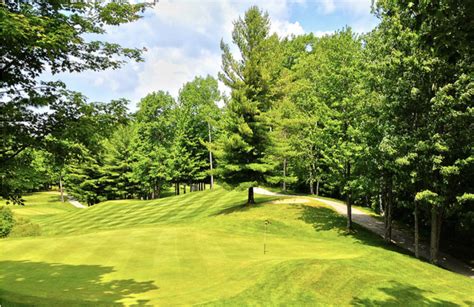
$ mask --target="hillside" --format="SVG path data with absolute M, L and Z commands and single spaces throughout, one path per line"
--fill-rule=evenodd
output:
M 360 228 L 352 235 L 344 234 L 345 220 L 323 204 L 304 198 L 284 198 L 280 199 L 257 197 L 258 204 L 252 207 L 242 206 L 246 198 L 246 192 L 233 192 L 217 189 L 150 201 L 125 200 L 105 202 L 86 209 L 57 209 L 64 205 L 53 201 L 50 206 L 58 210 L 44 214 L 44 204 L 37 208 L 40 213 L 34 214 L 34 202 L 16 209 L 14 213 L 28 212 L 30 218 L 41 226 L 43 236 L 31 238 L 8 238 L 0 241 L 0 305 L 5 306 L 20 304 L 65 305 L 174 305 L 181 304 L 236 305 L 251 304 L 274 305 L 278 304 L 291 305 L 377 305 L 381 304 L 412 305 L 445 304 L 472 305 L 474 301 L 474 281 L 417 260 L 385 244 L 376 236 Z M 265 220 L 269 221 L 267 239 L 267 252 L 263 253 Z

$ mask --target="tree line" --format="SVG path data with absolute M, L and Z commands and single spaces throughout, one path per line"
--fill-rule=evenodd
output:
M 233 24 L 232 42 L 238 53 L 226 42 L 221 41 L 222 67 L 219 80 L 230 89 L 230 96 L 220 94 L 214 77 L 197 77 L 183 86 L 176 99 L 162 91 L 151 93 L 139 102 L 137 111 L 131 115 L 126 109 L 127 101 L 119 100 L 105 104 L 88 102 L 79 94 L 68 91 L 57 84 L 49 84 L 44 91 L 37 89 L 28 97 L 15 91 L 10 84 L 29 85 L 13 75 L 1 84 L 11 90 L 12 101 L 2 106 L 9 124 L 3 133 L 5 146 L 2 152 L 2 196 L 19 201 L 21 192 L 58 182 L 65 186 L 68 193 L 90 204 L 109 199 L 136 198 L 157 198 L 166 189 L 173 187 L 177 194 L 184 185 L 195 190 L 216 178 L 224 187 L 248 189 L 248 204 L 254 203 L 253 188 L 260 185 L 272 185 L 291 190 L 343 198 L 347 205 L 347 229 L 352 230 L 351 208 L 353 204 L 371 207 L 384 215 L 386 240 L 390 242 L 393 219 L 413 225 L 417 257 L 419 236 L 430 235 L 431 261 L 437 263 L 440 238 L 449 234 L 472 244 L 474 221 L 473 97 L 474 93 L 472 4 L 461 1 L 397 1 L 381 0 L 374 4 L 373 11 L 381 23 L 372 31 L 360 36 L 347 27 L 323 38 L 309 34 L 282 38 L 270 32 L 270 20 L 268 14 L 253 6 Z M 140 9 L 131 5 L 119 21 L 109 16 L 113 22 L 134 21 Z M 48 106 L 52 111 L 45 115 L 28 110 L 27 105 Z M 121 55 L 140 61 L 140 50 L 124 50 Z M 91 59 L 99 64 L 88 68 L 101 69 L 114 65 L 105 59 Z M 22 126 L 25 119 L 36 124 L 40 115 L 42 126 Z

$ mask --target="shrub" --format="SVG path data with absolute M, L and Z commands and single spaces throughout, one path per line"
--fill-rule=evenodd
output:
M 12 229 L 14 225 L 13 213 L 12 212 L 8 207 L 5 206 L 1 206 L 3 207 L 0 207 L 0 238 L 8 236 Z
M 23 217 L 17 217 L 16 216 L 14 225 L 12 231 L 11 229 L 10 237 L 21 237 L 36 236 L 40 236 L 41 234 L 41 230 L 39 225 L 32 222 L 28 219 Z

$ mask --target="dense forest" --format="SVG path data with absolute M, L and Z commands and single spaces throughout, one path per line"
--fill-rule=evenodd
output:
M 348 214 L 347 227 L 351 231 L 351 204 L 370 207 L 384 216 L 386 241 L 391 239 L 391 224 L 396 220 L 412 226 L 416 242 L 422 237 L 430 237 L 431 261 L 436 264 L 441 241 L 448 236 L 466 246 L 474 245 L 474 10 L 471 1 L 397 1 L 381 0 L 374 3 L 373 12 L 380 20 L 374 31 L 359 35 L 348 27 L 321 38 L 311 34 L 283 38 L 271 33 L 269 14 L 253 6 L 233 24 L 232 42 L 221 41 L 222 70 L 218 77 L 200 76 L 182 86 L 177 98 L 158 90 L 141 99 L 135 112 L 129 112 L 130 101 L 119 99 L 107 103 L 89 102 L 82 94 L 68 90 L 62 82 L 40 82 L 37 77 L 45 70 L 77 72 L 118 68 L 127 60 L 140 61 L 143 50 L 126 48 L 106 42 L 83 40 L 82 34 L 104 32 L 104 26 L 135 21 L 148 6 L 112 3 L 96 7 L 86 3 L 64 6 L 44 2 L 36 5 L 0 5 L 1 35 L 1 79 L 0 106 L 2 146 L 0 152 L 1 197 L 21 206 L 23 193 L 56 187 L 89 206 L 110 199 L 149 199 L 162 197 L 163 192 L 186 193 L 213 187 L 214 182 L 224 187 L 248 190 L 248 204 L 254 204 L 253 187 L 271 186 L 290 191 L 328 196 L 346 200 Z M 218 80 L 229 89 L 229 95 L 219 92 Z M 36 27 L 38 31 L 28 31 L 29 27 Z

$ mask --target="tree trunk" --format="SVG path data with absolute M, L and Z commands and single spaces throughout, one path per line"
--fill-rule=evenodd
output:
M 285 191 L 286 191 L 286 168 L 287 160 L 288 159 L 284 158 L 283 163 L 283 173 L 282 190 Z
M 64 193 L 63 189 L 62 176 L 60 176 L 59 179 L 60 192 L 61 196 L 61 202 L 64 202 Z
M 347 231 L 352 231 L 353 226 L 352 225 L 352 206 L 351 193 L 350 188 L 347 192 L 347 197 L 346 201 L 347 209 Z M 348 183 L 349 182 L 351 167 L 349 162 L 347 162 L 347 175 L 346 179 Z
M 316 184 L 316 195 L 319 196 L 319 191 L 320 181 L 321 180 L 317 179 Z
M 186 194 L 186 183 L 184 183 L 183 186 L 183 194 Z
M 210 168 L 210 189 L 212 190 L 214 184 L 213 171 L 213 161 L 212 152 L 213 151 L 209 150 L 209 154 Z M 211 127 L 209 121 L 208 123 L 208 127 L 209 143 L 213 142 L 212 141 L 211 132 Z
M 313 180 L 310 180 L 309 183 L 310 194 L 313 195 L 314 195 L 314 184 Z
M 347 207 L 347 230 L 350 231 L 351 231 L 353 226 L 352 225 L 352 207 L 351 192 L 348 192 L 346 201 Z
M 379 212 L 380 214 L 384 214 L 383 201 L 382 193 L 381 193 L 379 194 L 378 195 L 378 200 L 379 208 Z
M 178 181 L 176 184 L 176 195 L 180 195 L 180 185 Z
M 254 195 L 254 188 L 252 187 L 251 186 L 248 190 L 248 199 L 247 204 L 250 205 L 255 204 Z
M 391 175 L 387 175 L 386 180 L 385 188 L 386 198 L 385 196 L 386 202 L 386 207 L 384 216 L 385 228 L 384 237 L 385 241 L 390 242 L 391 242 L 392 226 L 392 216 L 393 202 L 392 183 L 392 179 Z
M 418 203 L 415 199 L 415 202 L 414 207 L 415 205 L 414 212 L 414 241 L 415 257 L 418 258 L 419 258 L 419 236 L 418 211 Z
M 161 196 L 161 187 L 159 184 L 156 189 L 157 193 L 155 194 L 157 194 L 157 198 L 160 198 Z
M 433 264 L 437 265 L 438 263 L 439 238 L 440 230 L 440 215 L 439 210 L 437 206 L 432 206 L 431 211 L 431 230 L 430 251 L 430 262 Z
M 438 263 L 439 250 L 440 242 L 440 238 L 442 223 L 443 213 L 442 209 L 438 209 L 438 214 L 437 229 L 436 246 L 436 258 L 437 262 L 435 263 Z

